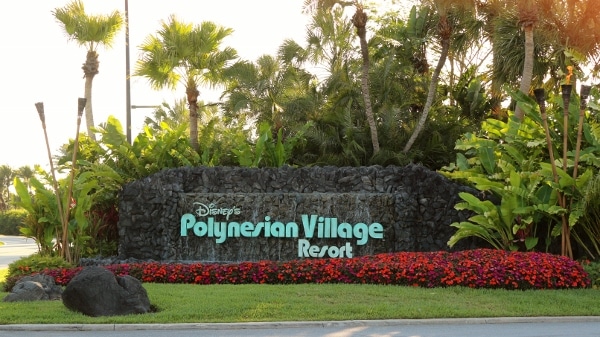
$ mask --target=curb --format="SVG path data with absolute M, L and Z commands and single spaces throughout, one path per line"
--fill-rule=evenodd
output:
M 529 323 L 539 323 L 550 322 L 555 323 L 600 322 L 600 316 L 562 316 L 558 317 L 503 317 L 481 318 L 453 318 L 431 319 L 408 319 L 374 320 L 325 321 L 311 321 L 261 322 L 233 323 L 192 323 L 170 324 L 16 324 L 0 325 L 0 331 L 125 331 L 148 330 L 226 330 L 300 328 L 343 327 L 372 326 L 432 325 L 441 324 L 471 325 L 482 324 Z

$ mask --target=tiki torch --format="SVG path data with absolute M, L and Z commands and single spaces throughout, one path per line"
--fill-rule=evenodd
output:
M 568 141 L 568 134 L 569 114 L 569 110 L 570 98 L 572 90 L 572 86 L 570 83 L 570 79 L 572 75 L 573 67 L 568 65 L 567 68 L 569 73 L 565 77 L 565 84 L 561 85 L 562 92 L 563 106 L 563 170 L 566 171 L 567 169 L 567 163 Z
M 546 139 L 554 181 L 557 185 L 559 181 L 553 153 L 552 144 L 548 126 L 546 109 L 545 104 L 545 92 L 543 88 L 535 89 L 534 92 L 537 102 L 540 107 L 541 117 L 543 125 L 545 131 Z M 561 245 L 562 249 L 562 255 L 566 255 L 567 248 L 568 232 L 569 229 L 568 224 L 568 220 L 564 212 L 561 216 L 562 224 L 562 241 Z M 563 193 L 561 191 L 557 191 L 558 200 L 559 204 L 562 208 L 565 208 L 566 204 Z
M 80 131 L 81 120 L 82 116 L 87 100 L 86 98 L 79 98 L 78 101 L 77 122 L 72 159 L 71 166 L 70 179 L 67 196 L 67 201 L 64 218 L 68 219 L 70 210 L 73 186 L 76 167 L 76 161 L 78 149 L 78 142 Z M 70 256 L 67 242 L 68 238 L 67 231 L 63 231 L 63 241 L 66 245 L 67 243 L 66 254 Z
M 65 215 L 63 211 L 58 185 L 56 177 L 50 148 L 48 139 L 46 126 L 45 121 L 44 105 L 43 102 L 36 102 L 35 106 L 42 124 L 42 126 L 44 133 L 47 150 L 50 167 L 51 172 L 53 180 L 53 186 L 57 201 L 58 210 L 62 227 L 64 233 L 68 227 L 68 220 L 65 219 Z M 61 242 L 59 237 L 57 235 L 57 241 Z
M 575 156 L 574 163 L 573 178 L 576 179 L 578 172 L 578 165 L 580 153 L 581 144 L 582 140 L 582 134 L 584 117 L 587 106 L 587 101 L 592 86 L 586 85 L 581 85 L 580 90 L 580 107 L 578 125 L 577 139 Z
M 545 91 L 542 87 L 534 90 L 534 94 L 537 102 L 540 108 L 542 122 L 545 132 L 547 146 L 549 153 L 550 160 L 553 173 L 554 181 L 558 184 L 558 174 L 556 168 L 553 149 L 552 148 L 552 141 L 550 136 L 548 124 L 547 119 L 547 115 L 545 103 Z

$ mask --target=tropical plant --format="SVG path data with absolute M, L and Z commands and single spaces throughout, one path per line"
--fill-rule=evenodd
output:
M 370 74 L 370 61 L 368 43 L 366 36 L 367 32 L 367 27 L 368 17 L 363 2 L 359 0 L 350 1 L 330 0 L 305 0 L 304 6 L 305 10 L 313 11 L 320 10 L 330 10 L 336 5 L 340 5 L 342 8 L 350 5 L 355 7 L 355 12 L 352 17 L 351 21 L 356 29 L 356 33 L 359 39 L 362 62 L 361 71 L 361 89 L 364 105 L 366 117 L 369 127 L 374 156 L 379 152 L 380 148 L 376 119 L 374 113 L 371 102 L 371 96 L 369 80 Z
M 76 0 L 63 7 L 55 9 L 53 12 L 54 17 L 58 20 L 69 38 L 75 40 L 78 44 L 87 48 L 86 62 L 84 63 L 82 68 L 84 73 L 85 83 L 85 96 L 86 100 L 85 111 L 85 116 L 88 136 L 95 140 L 95 136 L 93 131 L 94 123 L 92 105 L 92 85 L 94 77 L 99 73 L 99 56 L 97 51 L 99 46 L 111 47 L 114 41 L 116 35 L 123 25 L 124 20 L 120 12 L 114 11 L 107 15 L 86 15 L 83 2 L 80 0 Z
M 29 185 L 29 181 L 33 176 L 34 178 L 35 171 L 29 166 L 21 166 L 16 172 L 16 176 L 21 178 L 26 185 Z
M 574 104 L 569 105 L 569 125 L 563 129 L 561 95 L 550 96 L 551 107 L 546 118 L 544 110 L 540 116 L 534 101 L 520 91 L 513 94 L 528 118 L 521 121 L 511 117 L 507 123 L 490 118 L 482 125 L 481 135 L 466 134 L 457 144 L 457 149 L 463 152 L 458 154 L 456 162 L 439 171 L 448 177 L 466 182 L 482 192 L 482 196 L 491 195 L 488 199 L 465 195 L 460 195 L 467 203 L 460 203 L 456 207 L 472 210 L 476 213 L 469 221 L 451 224 L 459 229 L 450 240 L 450 245 L 465 237 L 478 236 L 503 249 L 515 248 L 513 240 L 523 238 L 527 249 L 535 249 L 535 239 L 542 232 L 546 232 L 545 249 L 548 250 L 552 239 L 559 236 L 565 240 L 569 240 L 563 229 L 566 218 L 569 231 L 577 224 L 582 213 L 584 192 L 590 180 L 598 171 L 598 160 L 595 155 L 599 149 L 598 136 L 592 131 L 596 128 L 591 120 L 579 120 L 582 111 Z M 562 130 L 566 131 L 569 150 L 565 160 L 553 155 L 559 153 L 563 144 Z M 560 251 L 564 255 L 572 255 L 565 246 L 564 241 Z M 578 137 L 578 119 L 581 123 L 581 130 L 585 137 Z M 575 168 L 579 168 L 581 173 L 577 174 Z M 518 234 L 522 237 L 514 238 Z
M 519 89 L 523 94 L 529 94 L 531 87 L 531 83 L 533 74 L 534 60 L 534 26 L 538 20 L 537 15 L 535 0 L 523 0 L 518 2 L 517 6 L 518 10 L 519 23 L 524 33 L 525 38 L 524 45 L 524 55 L 523 70 L 521 76 L 521 81 Z M 523 119 L 524 113 L 520 106 L 517 105 L 515 112 L 515 117 L 518 119 Z
M 267 123 L 262 123 L 259 128 L 259 135 L 254 144 L 242 143 L 239 148 L 232 150 L 236 157 L 240 166 L 245 167 L 280 167 L 285 164 L 289 164 L 295 145 L 304 135 L 308 129 L 312 127 L 311 123 L 306 124 L 303 129 L 299 130 L 297 134 L 284 140 L 282 134 L 283 129 L 279 129 L 276 140 L 272 138 L 271 126 Z
M 26 185 L 22 183 L 17 177 L 14 181 L 16 193 L 19 197 L 18 206 L 26 210 L 28 214 L 24 222 L 24 226 L 20 228 L 20 233 L 26 237 L 34 239 L 38 247 L 39 251 L 42 255 L 51 255 L 57 251 L 61 251 L 60 245 L 62 242 L 62 215 L 58 208 L 58 200 L 55 191 L 47 188 L 46 184 L 51 184 L 49 175 L 42 172 L 37 172 L 41 177 L 46 180 L 45 184 L 36 178 L 29 179 L 34 194 L 31 195 Z
M 317 9 L 313 14 L 307 35 L 307 45 L 305 49 L 296 50 L 299 59 L 308 60 L 325 68 L 328 75 L 320 82 L 318 96 L 312 96 L 319 104 L 310 112 L 309 119 L 315 125 L 306 134 L 306 140 L 296 152 L 300 154 L 306 163 L 321 165 L 357 166 L 369 163 L 372 156 L 372 142 L 369 138 L 370 131 L 366 117 L 358 79 L 361 67 L 359 55 L 353 43 L 353 25 L 344 15 L 343 9 L 339 6 L 335 6 L 331 10 Z M 293 45 L 288 44 L 286 50 L 292 49 Z
M 582 208 L 582 215 L 577 225 L 572 232 L 574 239 L 583 250 L 582 255 L 587 255 L 588 258 L 597 261 L 600 257 L 600 175 L 596 175 L 590 182 L 588 186 L 584 189 Z
M 379 27 L 370 43 L 372 49 L 371 80 L 373 96 L 373 106 L 379 117 L 378 133 L 382 149 L 381 153 L 371 159 L 370 163 L 385 165 L 403 165 L 409 162 L 418 162 L 434 170 L 446 165 L 455 158 L 454 146 L 457 139 L 466 132 L 471 132 L 478 129 L 483 118 L 489 113 L 490 99 L 487 93 L 487 78 L 481 75 L 481 64 L 467 66 L 466 47 L 458 48 L 463 42 L 459 35 L 451 41 L 458 47 L 450 49 L 455 54 L 455 70 L 461 75 L 452 75 L 452 66 L 447 76 L 441 76 L 437 94 L 428 114 L 428 119 L 422 131 L 428 137 L 417 137 L 410 151 L 404 154 L 403 150 L 414 130 L 414 125 L 423 110 L 431 75 L 428 59 L 429 51 L 434 45 L 428 35 L 436 23 L 433 17 L 435 12 L 426 6 L 413 6 L 406 14 L 406 18 L 398 17 L 399 13 L 388 13 L 378 20 Z M 456 61 L 464 58 L 458 55 L 465 55 L 464 62 Z
M 552 189 L 544 183 L 543 176 L 536 172 L 537 163 L 546 158 L 542 147 L 528 148 L 527 144 L 542 136 L 533 124 L 522 124 L 522 136 L 518 136 L 518 127 L 514 121 L 504 122 L 489 118 L 482 126 L 482 135 L 466 134 L 461 140 L 457 141 L 456 148 L 461 151 L 457 156 L 456 163 L 442 169 L 441 173 L 453 179 L 458 179 L 471 185 L 481 192 L 480 195 L 464 192 L 459 195 L 464 201 L 454 206 L 458 209 L 466 209 L 475 213 L 469 220 L 450 224 L 458 229 L 448 242 L 451 247 L 462 239 L 472 236 L 480 237 L 498 249 L 514 250 L 521 249 L 532 250 L 537 244 L 537 224 L 540 220 L 540 212 L 546 212 L 552 216 L 563 209 L 554 207 L 556 197 L 552 198 L 551 193 Z
M 162 120 L 159 131 L 146 125 L 143 131 L 134 139 L 133 144 L 128 144 L 121 122 L 113 116 L 109 116 L 107 122 L 100 124 L 97 130 L 100 135 L 99 143 L 84 143 L 82 152 L 93 154 L 93 157 L 87 158 L 90 163 L 107 165 L 120 174 L 126 182 L 144 177 L 169 167 L 192 166 L 199 163 L 200 158 L 197 152 L 192 149 L 186 136 L 187 125 L 181 125 L 174 129 L 170 129 L 167 123 Z M 72 151 L 72 144 L 69 144 L 66 156 Z M 85 148 L 94 147 L 90 150 Z
M 143 124 L 146 125 L 157 131 L 161 129 L 161 123 L 165 122 L 172 129 L 184 124 L 186 125 L 189 121 L 189 112 L 186 106 L 186 101 L 183 99 L 176 101 L 173 107 L 165 101 L 152 112 L 152 117 L 146 117 Z
M 435 98 L 438 88 L 439 80 L 441 72 L 445 64 L 452 45 L 454 37 L 461 36 L 458 32 L 464 30 L 469 30 L 469 25 L 473 22 L 477 22 L 473 18 L 474 1 L 470 0 L 431 0 L 431 5 L 435 10 L 437 22 L 436 31 L 436 36 L 439 40 L 440 50 L 438 62 L 431 76 L 426 100 L 423 109 L 411 136 L 404 147 L 403 152 L 407 153 L 411 148 L 424 127 Z M 472 41 L 472 37 L 460 39 L 460 45 L 455 44 L 454 48 L 461 48 Z
M 59 181 L 58 197 L 54 190 L 49 189 L 52 177 L 39 168 L 37 175 L 41 178 L 31 177 L 30 182 L 33 189 L 31 194 L 28 188 L 19 178 L 15 178 L 14 185 L 19 198 L 18 205 L 28 212 L 20 231 L 25 237 L 33 238 L 37 244 L 40 252 L 44 256 L 59 256 L 76 264 L 82 256 L 89 256 L 97 252 L 97 247 L 102 239 L 98 234 L 97 225 L 93 212 L 108 201 L 116 202 L 116 196 L 124 182 L 124 178 L 113 169 L 103 164 L 93 164 L 86 162 L 80 162 L 81 170 L 73 180 L 72 191 L 72 197 L 69 201 L 69 207 L 67 232 L 64 236 L 61 215 L 58 206 L 58 202 L 64 202 L 70 179 L 66 178 Z M 68 257 L 62 256 L 64 243 L 70 245 Z M 67 237 L 66 241 L 61 238 Z
M 198 100 L 200 93 L 198 88 L 200 84 L 207 83 L 214 86 L 224 81 L 223 76 L 223 71 L 237 56 L 237 52 L 229 47 L 221 48 L 222 41 L 231 34 L 232 29 L 221 27 L 210 21 L 206 21 L 196 26 L 181 22 L 172 14 L 167 22 L 162 22 L 162 26 L 156 35 L 149 35 L 140 47 L 142 54 L 137 64 L 135 75 L 147 78 L 153 88 L 158 89 L 168 87 L 175 90 L 178 84 L 184 85 L 190 116 L 189 120 L 190 144 L 194 150 L 198 152 Z
M 281 46 L 281 54 L 277 57 L 266 55 L 262 55 L 254 62 L 239 61 L 227 70 L 228 81 L 227 87 L 223 94 L 224 99 L 223 110 L 224 120 L 228 126 L 233 126 L 246 123 L 257 125 L 267 122 L 272 126 L 274 135 L 282 129 L 284 138 L 291 134 L 304 125 L 317 105 L 312 98 L 314 76 L 298 66 L 288 58 L 291 49 L 295 49 L 297 45 L 290 43 Z
M 599 70 L 595 66 L 599 53 L 599 27 L 596 23 L 600 21 L 599 3 L 593 0 L 571 1 L 554 1 L 550 0 L 528 1 L 487 0 L 478 2 L 477 8 L 484 26 L 483 37 L 492 47 L 491 71 L 489 75 L 493 83 L 492 88 L 494 97 L 502 98 L 501 89 L 505 85 L 513 89 L 519 88 L 528 95 L 532 93 L 531 87 L 543 87 L 549 90 L 557 90 L 568 65 L 574 66 L 578 77 L 586 68 L 595 73 Z
M 362 59 L 361 76 L 361 90 L 365 107 L 365 112 L 369 126 L 371 136 L 371 140 L 373 144 L 373 154 L 376 156 L 380 149 L 379 139 L 377 129 L 377 125 L 371 102 L 371 96 L 369 79 L 370 65 L 369 50 L 366 35 L 366 28 L 368 17 L 365 11 L 364 6 L 360 1 L 356 0 L 354 5 L 356 10 L 352 18 L 352 22 L 356 28 L 360 43 Z

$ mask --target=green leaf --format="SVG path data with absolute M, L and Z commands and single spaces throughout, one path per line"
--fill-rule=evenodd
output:
M 553 193 L 553 189 L 548 185 L 542 185 L 537 189 L 535 193 L 535 197 L 540 203 L 544 204 L 548 204 L 551 199 L 552 193 Z
M 558 183 L 562 191 L 567 187 L 573 186 L 575 184 L 575 180 L 566 172 L 560 167 L 555 167 L 558 177 Z M 544 174 L 549 177 L 553 177 L 554 172 L 551 163 L 539 163 L 540 167 L 541 167 Z
M 455 207 L 456 209 L 460 209 L 456 207 L 464 207 L 464 209 L 469 209 L 474 211 L 480 214 L 482 214 L 488 211 L 495 209 L 496 206 L 488 200 L 482 201 L 473 195 L 469 193 L 465 192 L 460 192 L 459 197 L 467 203 L 458 203 Z
M 470 166 L 466 157 L 461 153 L 457 153 L 456 165 L 460 171 L 465 171 L 469 170 Z
M 483 191 L 488 191 L 492 189 L 502 189 L 504 186 L 503 182 L 493 181 L 485 177 L 477 176 L 473 176 L 468 178 L 469 181 L 475 185 L 478 190 Z
M 516 171 L 512 171 L 510 172 L 509 181 L 511 186 L 514 187 L 520 187 L 521 185 L 521 176 Z
M 502 144 L 502 147 L 505 152 L 511 157 L 513 162 L 520 163 L 522 163 L 525 159 L 521 151 L 514 146 L 509 144 Z
M 19 178 L 15 178 L 13 182 L 14 187 L 16 192 L 20 199 L 20 202 L 17 204 L 26 210 L 31 214 L 34 214 L 35 212 L 33 208 L 33 205 L 31 197 L 27 188 L 21 181 Z M 36 178 L 31 178 L 34 179 Z
M 458 223 L 452 223 L 451 226 L 458 229 L 456 233 L 452 235 L 448 242 L 449 247 L 453 247 L 457 242 L 465 238 L 471 237 L 475 236 L 480 238 L 491 244 L 491 245 L 497 249 L 503 249 L 494 235 L 485 229 L 469 222 L 460 222 Z
M 491 145 L 494 144 L 492 141 L 490 141 L 492 144 L 487 143 L 486 145 L 482 145 L 478 150 L 479 158 L 483 167 L 488 174 L 491 174 L 495 172 L 496 162 L 496 156 L 494 152 L 495 146 Z
M 557 205 L 553 205 L 551 206 L 547 204 L 540 204 L 535 206 L 536 209 L 545 213 L 553 215 L 559 215 L 565 213 L 566 211 L 565 209 Z
M 525 240 L 525 249 L 526 247 L 528 251 L 532 250 L 536 246 L 538 242 L 538 238 L 534 237 L 526 237 Z

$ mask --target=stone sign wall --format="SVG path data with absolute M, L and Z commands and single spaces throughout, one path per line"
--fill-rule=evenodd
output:
M 189 167 L 166 170 L 124 186 L 119 207 L 119 257 L 149 260 L 180 261 L 230 262 L 327 257 L 352 257 L 387 252 L 448 250 L 447 242 L 455 229 L 448 225 L 453 222 L 466 220 L 469 214 L 455 210 L 454 205 L 459 201 L 458 192 L 469 189 L 419 165 L 409 165 L 404 167 L 353 167 L 267 168 L 257 169 L 233 167 Z M 454 249 L 473 248 L 473 241 L 463 240 Z

